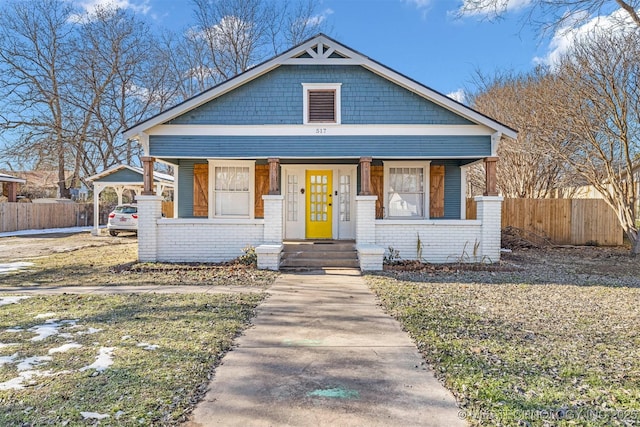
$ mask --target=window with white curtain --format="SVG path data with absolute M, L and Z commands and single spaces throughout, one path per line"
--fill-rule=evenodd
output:
M 394 218 L 425 218 L 426 195 L 425 191 L 426 185 L 426 171 L 428 171 L 428 165 L 411 163 L 402 164 L 401 161 L 393 164 L 387 165 L 385 181 L 387 182 L 386 189 L 386 207 L 387 217 Z
M 247 218 L 251 216 L 252 184 L 252 167 L 243 165 L 230 164 L 228 165 L 214 165 L 213 170 L 213 177 L 214 181 L 213 190 L 213 197 L 215 201 L 214 208 L 214 217 L 230 217 Z

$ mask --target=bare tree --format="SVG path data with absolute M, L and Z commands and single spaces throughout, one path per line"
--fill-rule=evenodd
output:
M 602 16 L 611 12 L 617 8 L 622 9 L 627 17 L 640 28 L 640 0 L 532 0 L 521 7 L 529 7 L 527 18 L 529 22 L 546 30 L 555 30 L 579 25 L 585 23 L 594 16 Z M 500 18 L 511 8 L 516 8 L 520 4 L 510 0 L 463 0 L 463 4 L 458 11 L 458 16 L 469 15 L 482 15 L 492 19 Z M 624 22 L 624 18 L 619 18 Z
M 568 164 L 588 183 L 597 189 L 615 212 L 626 235 L 632 243 L 632 254 L 640 254 L 640 240 L 636 223 L 636 200 L 638 192 L 638 184 L 632 177 L 640 155 L 640 31 L 625 33 L 604 33 L 594 34 L 579 41 L 571 53 L 564 58 L 557 74 L 556 96 L 549 100 L 548 107 L 552 114 L 564 117 L 563 122 L 551 144 L 554 154 Z
M 75 114 L 69 125 L 74 129 L 74 139 L 78 147 L 76 159 L 77 171 L 82 171 L 85 177 L 119 163 L 133 164 L 138 150 L 121 137 L 121 131 L 139 120 L 150 111 L 154 112 L 163 107 L 160 81 L 163 77 L 162 69 L 155 66 L 154 59 L 156 51 L 154 40 L 146 25 L 129 12 L 114 8 L 98 8 L 91 15 L 86 15 L 84 24 L 78 28 L 73 82 L 68 91 L 68 102 L 73 105 Z
M 99 8 L 93 13 L 80 14 L 62 0 L 11 2 L 0 19 L 0 127 L 10 142 L 3 154 L 36 168 L 56 168 L 58 172 L 58 192 L 61 197 L 70 197 L 69 186 L 80 178 L 122 162 L 130 164 L 137 162 L 138 148 L 122 138 L 121 131 L 150 113 L 162 109 L 168 91 L 162 82 L 166 77 L 166 63 L 157 59 L 163 57 L 146 25 L 129 12 L 115 8 Z M 71 171 L 71 180 L 65 179 Z
M 172 72 L 181 97 L 183 99 L 243 72 L 250 68 L 321 31 L 326 26 L 323 17 L 316 12 L 317 1 L 311 0 L 218 0 L 214 2 L 207 0 L 193 0 L 196 25 L 186 30 L 182 37 L 165 37 L 164 44 L 168 56 L 167 61 Z
M 509 74 L 497 75 L 490 79 L 479 75 L 476 81 L 480 91 L 473 97 L 472 102 L 475 109 L 500 121 L 519 131 L 518 139 L 503 138 L 499 146 L 498 153 L 500 160 L 497 171 L 498 186 L 503 196 L 518 198 L 544 198 L 553 196 L 558 188 L 569 187 L 568 183 L 573 183 L 573 175 L 564 162 L 552 154 L 547 146 L 558 121 L 564 119 L 554 115 L 545 106 L 546 98 L 554 96 L 553 85 L 553 78 L 546 69 L 538 68 L 531 73 L 519 75 Z M 470 178 L 474 179 L 480 174 L 471 172 Z
M 70 20 L 73 10 L 67 3 L 53 0 L 30 2 L 11 2 L 5 6 L 0 18 L 0 98 L 2 105 L 0 116 L 0 129 L 11 130 L 15 143 L 8 148 L 5 154 L 21 159 L 37 158 L 39 162 L 55 166 L 58 171 L 58 190 L 60 197 L 69 197 L 69 191 L 65 184 L 65 170 L 73 157 L 69 150 L 71 143 L 70 136 L 65 127 L 65 118 L 68 114 L 63 99 L 63 92 L 70 79 L 69 60 L 72 54 L 73 30 Z

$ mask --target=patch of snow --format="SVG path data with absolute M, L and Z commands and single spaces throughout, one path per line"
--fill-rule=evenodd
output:
M 128 335 L 124 335 L 126 336 L 122 336 L 121 339 L 122 340 L 127 340 L 132 338 L 132 336 Z
M 115 419 L 119 420 L 121 416 L 125 414 L 125 412 L 121 410 L 117 411 L 114 417 L 115 417 Z
M 58 336 L 64 338 L 70 339 L 73 338 L 73 334 L 69 333 L 59 333 Z
M 1 368 L 4 364 L 13 363 L 18 356 L 18 353 L 14 353 L 13 355 L 7 356 L 0 356 L 0 366 Z
M 137 346 L 139 347 L 143 347 L 144 350 L 155 350 L 160 347 L 158 346 L 160 345 L 145 343 L 138 343 Z
M 48 350 L 48 354 L 61 353 L 66 352 L 71 349 L 77 348 L 81 348 L 82 346 L 83 345 L 73 342 L 71 343 L 67 343 L 58 347 L 52 348 Z
M 20 373 L 18 377 L 12 379 L 2 383 L 0 383 L 0 391 L 5 390 L 21 390 L 25 388 L 24 382 L 29 381 L 30 383 L 34 383 L 33 378 L 40 376 L 52 376 L 70 372 L 68 371 L 63 371 L 56 374 L 49 370 L 45 371 L 31 370 L 33 371 L 24 371 Z
M 33 266 L 34 264 L 30 262 L 12 262 L 10 263 L 4 263 L 0 264 L 0 275 L 2 274 L 6 274 L 10 272 L 17 271 Z
M 47 362 L 52 360 L 52 357 L 48 356 L 34 356 L 23 359 L 17 366 L 18 371 L 31 371 L 33 367 L 41 365 Z
M 34 319 L 41 319 L 53 317 L 57 314 L 52 312 L 49 312 L 45 313 L 39 314 L 34 317 Z
M 23 331 L 23 329 L 19 327 L 15 327 L 13 328 L 9 328 L 5 330 L 5 332 L 10 333 L 18 333 Z
M 110 415 L 106 414 L 102 414 L 94 412 L 80 412 L 84 419 L 102 419 L 110 417 Z
M 99 372 L 103 372 L 110 366 L 113 364 L 113 353 L 114 347 L 101 347 L 99 351 L 99 355 L 96 357 L 96 361 L 90 365 L 83 367 L 78 370 L 85 371 L 90 369 L 94 369 Z
M 0 306 L 1 306 L 18 303 L 20 300 L 30 298 L 30 296 L 12 296 L 10 297 L 1 297 L 0 300 Z M 0 264 L 0 272 L 2 268 L 3 264 Z
M 58 330 L 62 325 L 67 324 L 74 325 L 78 320 L 65 320 L 59 321 L 55 319 L 48 319 L 45 323 L 41 325 L 37 325 L 28 329 L 28 331 L 33 332 L 37 334 L 37 336 L 32 338 L 31 341 L 41 341 L 51 336 L 56 335 L 60 332 Z
M 21 230 L 17 231 L 7 232 L 0 233 L 0 237 L 22 236 L 25 235 L 47 234 L 56 233 L 78 233 L 88 231 L 90 231 L 94 228 L 91 226 L 84 227 L 77 227 L 59 228 L 43 229 Z M 100 228 L 104 228 L 106 226 L 100 226 Z

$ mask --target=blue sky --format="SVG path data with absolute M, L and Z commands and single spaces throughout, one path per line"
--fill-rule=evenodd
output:
M 478 72 L 488 77 L 496 73 L 528 71 L 540 63 L 553 65 L 555 59 L 570 48 L 575 37 L 596 27 L 610 30 L 615 26 L 610 22 L 621 12 L 612 1 L 606 1 L 604 9 L 611 14 L 600 17 L 588 16 L 573 27 L 565 28 L 542 37 L 538 30 L 527 25 L 526 18 L 534 0 L 503 0 L 507 10 L 501 19 L 491 21 L 481 14 L 456 17 L 455 13 L 467 0 L 317 0 L 317 19 L 322 19 L 327 24 L 329 36 L 371 58 L 436 90 L 464 102 L 458 95 L 463 89 L 474 91 L 473 81 Z M 191 0 L 68 0 L 90 11 L 97 4 L 113 4 L 130 9 L 146 18 L 152 25 L 182 31 L 195 23 Z
M 453 16 L 464 0 L 317 0 L 319 17 L 329 26 L 328 34 L 340 42 L 401 73 L 445 94 L 451 94 L 464 88 L 473 89 L 473 79 L 477 70 L 490 76 L 497 71 L 525 71 L 531 69 L 538 59 L 547 55 L 549 42 L 541 39 L 534 30 L 523 24 L 521 3 L 525 4 L 530 0 L 509 0 L 515 5 L 515 9 L 496 22 L 490 22 L 481 16 L 469 16 L 461 19 Z M 154 25 L 180 30 L 192 25 L 194 21 L 191 2 L 187 0 L 115 0 L 116 4 L 129 8 L 144 16 Z M 76 4 L 90 8 L 93 4 L 113 2 L 108 0 L 77 0 Z

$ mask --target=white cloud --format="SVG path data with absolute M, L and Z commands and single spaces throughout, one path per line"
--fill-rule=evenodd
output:
M 555 32 L 550 42 L 546 55 L 542 57 L 534 57 L 533 63 L 547 65 L 553 68 L 557 66 L 562 57 L 572 50 L 575 43 L 585 37 L 604 32 L 619 32 L 624 33 L 636 29 L 637 27 L 625 11 L 620 8 L 609 15 L 595 17 L 589 20 L 584 20 L 584 15 L 580 16 L 576 16 L 574 21 L 559 29 Z
M 83 10 L 84 14 L 75 14 L 70 17 L 70 21 L 73 23 L 83 23 L 95 16 L 98 10 L 103 9 L 129 9 L 136 13 L 148 14 L 151 9 L 150 0 L 72 0 L 74 4 Z
M 130 9 L 137 13 L 147 14 L 150 11 L 151 7 L 148 0 L 82 0 L 75 3 L 82 8 L 86 12 L 90 14 L 95 14 L 96 11 L 101 8 L 111 8 Z
M 464 90 L 465 89 L 460 88 L 459 89 L 455 91 L 448 94 L 446 95 L 450 98 L 453 99 L 458 102 L 464 104 L 466 101 L 466 94 Z
M 461 15 L 472 16 L 477 16 L 488 15 L 493 16 L 507 12 L 517 11 L 525 8 L 531 5 L 532 0 L 464 0 L 458 11 Z M 411 0 L 414 1 L 426 1 L 424 0 Z
M 330 15 L 334 13 L 333 9 L 327 8 L 319 14 L 308 18 L 306 22 L 307 26 L 314 27 L 319 25 L 327 19 Z
M 431 5 L 432 1 L 433 0 L 403 0 L 408 4 L 413 5 L 419 9 L 426 8 Z

